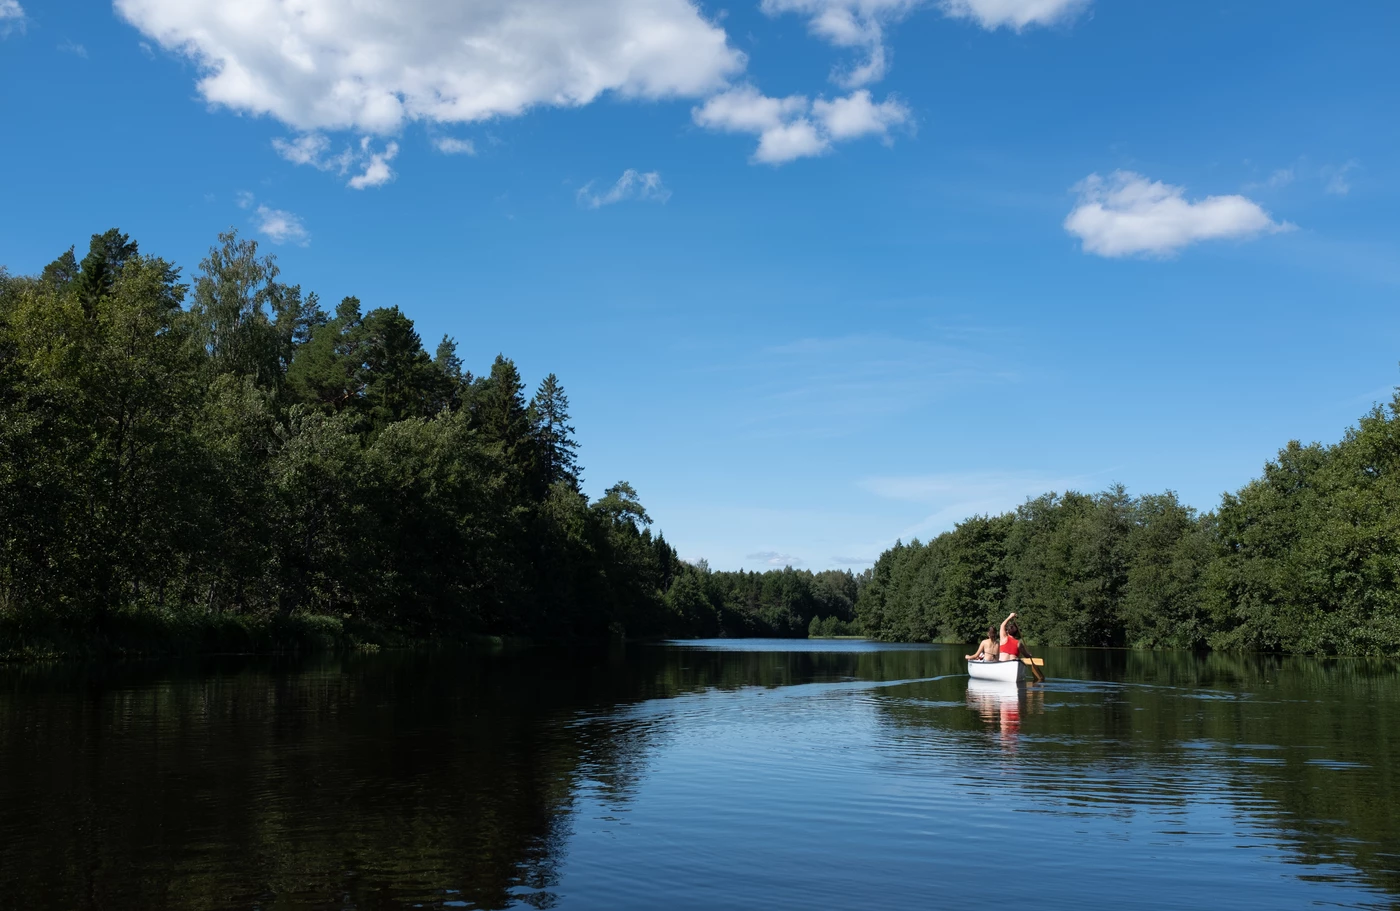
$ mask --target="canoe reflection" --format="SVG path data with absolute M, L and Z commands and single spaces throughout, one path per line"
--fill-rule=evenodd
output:
M 1018 733 L 1023 711 L 1034 711 L 1040 702 L 1040 693 L 1015 683 L 974 679 L 968 680 L 967 695 L 968 705 L 978 713 L 990 730 L 999 731 L 1004 735 L 1013 736 Z

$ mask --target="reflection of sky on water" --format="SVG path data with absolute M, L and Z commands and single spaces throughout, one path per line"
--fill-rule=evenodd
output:
M 835 907 L 928 908 L 986 901 L 990 882 L 1000 899 L 1045 908 L 1283 908 L 1318 903 L 1353 907 L 1391 907 L 1391 899 L 1362 885 L 1354 870 L 1338 863 L 1299 863 L 1298 839 L 1278 826 L 1278 808 L 1249 785 L 1247 765 L 1270 761 L 1268 744 L 1227 745 L 1205 739 L 1134 748 L 1123 738 L 1122 717 L 1142 708 L 1122 699 L 1129 685 L 1062 681 L 1027 687 L 947 676 L 927 680 L 826 683 L 696 693 L 627 710 L 628 722 L 665 728 L 621 803 L 587 788 L 579 795 L 559 893 L 566 907 L 643 907 L 662 894 L 669 908 L 758 907 Z M 1151 687 L 1183 713 L 1212 696 L 1177 687 Z
M 1400 748 L 1384 736 L 1400 721 L 1400 676 L 1391 667 L 1234 656 L 1051 650 L 1049 684 L 1014 687 L 966 678 L 963 649 L 828 642 L 719 642 L 590 650 L 542 649 L 495 657 L 393 653 L 299 662 L 236 661 L 186 670 L 149 665 L 0 674 L 0 909 L 93 907 L 468 908 L 936 908 L 1000 900 L 1042 908 L 1293 908 L 1313 903 L 1390 908 L 1400 893 L 1400 826 L 1386 801 Z

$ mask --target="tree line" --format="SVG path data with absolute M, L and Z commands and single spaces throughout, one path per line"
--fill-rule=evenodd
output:
M 1006 514 L 975 516 L 928 542 L 898 543 L 877 560 L 856 606 L 863 632 L 879 639 L 913 641 L 975 641 L 990 625 L 1016 610 L 1031 644 L 1149 648 L 1254 650 L 1326 655 L 1391 655 L 1400 649 L 1400 394 L 1387 405 L 1374 407 L 1336 444 L 1290 442 L 1254 481 L 1224 498 L 1216 510 L 1201 515 L 1170 493 L 1129 496 L 1121 485 L 1093 495 L 1073 492 L 1045 494 Z
M 171 624 L 200 631 L 317 620 L 319 629 L 422 638 L 498 635 L 564 639 L 627 635 L 802 635 L 817 610 L 853 617 L 855 592 L 850 573 L 717 573 L 684 563 L 652 523 L 633 487 L 620 481 L 592 502 L 584 494 L 567 394 L 556 375 L 547 375 L 530 397 L 513 361 L 500 355 L 481 376 L 466 369 L 449 337 L 429 356 L 410 318 L 394 306 L 367 309 L 353 296 L 326 310 L 316 295 L 283 280 L 275 259 L 232 232 L 221 235 L 189 284 L 173 264 L 142 253 L 132 238 L 114 229 L 92 237 L 85 256 L 70 248 L 35 276 L 0 275 L 0 638 L 50 637 L 70 642 L 155 636 Z
M 1289 443 L 1256 479 L 1203 515 L 1166 493 L 1131 497 L 1120 485 L 1098 494 L 1045 494 L 1004 515 L 973 517 L 927 543 L 896 544 L 867 572 L 717 572 L 682 560 L 652 524 L 634 488 L 621 481 L 592 501 L 582 492 L 578 450 L 563 384 L 551 373 L 530 396 L 513 362 L 500 355 L 481 376 L 467 370 L 446 336 L 429 355 L 410 318 L 394 306 L 366 310 L 354 296 L 326 311 L 315 294 L 283 281 L 275 260 L 232 232 L 220 236 L 192 281 L 115 229 L 94 236 L 81 259 L 72 248 L 32 277 L 0 273 L 0 641 L 44 636 L 100 642 L 130 631 L 256 624 L 429 639 L 499 634 L 568 640 L 606 636 L 798 636 L 861 633 L 890 641 L 971 641 L 1012 609 L 1022 615 L 1031 644 L 1263 650 L 1348 655 L 1392 653 L 1400 644 L 1400 400 L 1368 413 L 1335 445 Z

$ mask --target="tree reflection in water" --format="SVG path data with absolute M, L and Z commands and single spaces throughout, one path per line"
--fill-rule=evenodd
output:
M 1213 655 L 1050 650 L 1048 685 L 1007 687 L 967 679 L 958 649 L 738 642 L 705 647 L 634 646 L 610 650 L 541 649 L 495 656 L 464 652 L 392 653 L 297 661 L 234 659 L 197 664 L 12 669 L 0 672 L 0 909 L 91 908 L 549 907 L 561 903 L 563 867 L 581 800 L 598 800 L 618 811 L 634 801 L 658 756 L 688 721 L 668 697 L 717 690 L 800 686 L 877 720 L 867 751 L 892 757 L 919 775 L 990 782 L 992 796 L 1007 788 L 1019 807 L 1058 816 L 1154 813 L 1184 821 L 1201 801 L 1224 801 L 1302 864 L 1344 864 L 1392 896 L 1400 896 L 1400 816 L 1389 807 L 1400 757 L 1400 679 L 1392 665 Z

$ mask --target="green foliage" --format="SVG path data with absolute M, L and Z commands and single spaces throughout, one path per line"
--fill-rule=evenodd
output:
M 828 617 L 814 617 L 808 626 L 808 638 L 815 638 L 853 637 L 861 635 L 858 624 L 850 621 L 844 621 L 834 616 Z
M 429 357 L 411 320 L 395 306 L 364 312 L 352 296 L 327 316 L 313 296 L 280 282 L 276 262 L 230 231 L 202 263 L 187 310 L 177 271 L 114 230 L 95 236 L 81 262 L 70 249 L 35 278 L 0 275 L 0 626 L 12 640 L 42 631 L 46 641 L 129 647 L 134 630 L 181 641 L 225 641 L 220 629 L 283 630 L 316 616 L 398 635 L 575 637 L 676 632 L 666 596 L 683 565 L 651 524 L 634 488 L 622 481 L 591 505 L 580 491 L 577 453 L 563 385 L 551 373 L 529 404 L 513 361 L 500 356 L 482 380 L 465 371 L 449 338 Z
M 529 402 L 516 364 L 499 355 L 483 378 L 466 371 L 450 337 L 429 357 L 411 320 L 395 306 L 364 311 L 353 296 L 326 315 L 315 296 L 281 282 L 276 262 L 231 232 L 220 236 L 188 291 L 177 269 L 115 229 L 93 236 L 81 260 L 71 247 L 33 278 L 0 272 L 0 628 L 61 630 L 66 641 L 111 641 L 115 624 L 146 616 L 284 623 L 321 615 L 391 633 L 417 636 L 820 635 L 851 628 L 881 639 L 974 641 L 1011 610 L 1020 613 L 1031 644 L 1276 650 L 1317 654 L 1390 655 L 1400 648 L 1400 399 L 1371 411 L 1334 446 L 1289 444 L 1254 480 L 1203 517 L 1168 494 L 1131 497 L 1120 485 L 1098 494 L 1049 493 L 1001 516 L 975 516 L 927 543 L 895 544 L 868 572 L 716 572 L 680 561 L 625 481 L 590 504 L 580 490 L 581 470 L 564 386 L 550 373 Z
M 675 635 L 702 637 L 731 637 L 762 636 L 786 638 L 805 638 L 814 619 L 819 616 L 842 622 L 852 622 L 860 582 L 851 572 L 831 570 L 817 573 L 789 568 L 764 572 L 714 572 L 703 561 L 695 565 L 676 562 L 675 578 L 666 593 Z
M 1335 446 L 1289 444 L 1256 480 L 1224 498 L 1218 513 L 1200 516 L 1170 492 L 1131 498 L 1120 485 L 1093 496 L 1072 492 L 1043 495 L 1000 517 L 974 517 L 927 544 L 897 545 L 880 557 L 856 608 L 865 633 L 882 639 L 972 641 L 1013 610 L 1032 644 L 1264 650 L 1306 654 L 1393 655 L 1400 649 L 1400 396 L 1386 407 L 1373 410 Z

